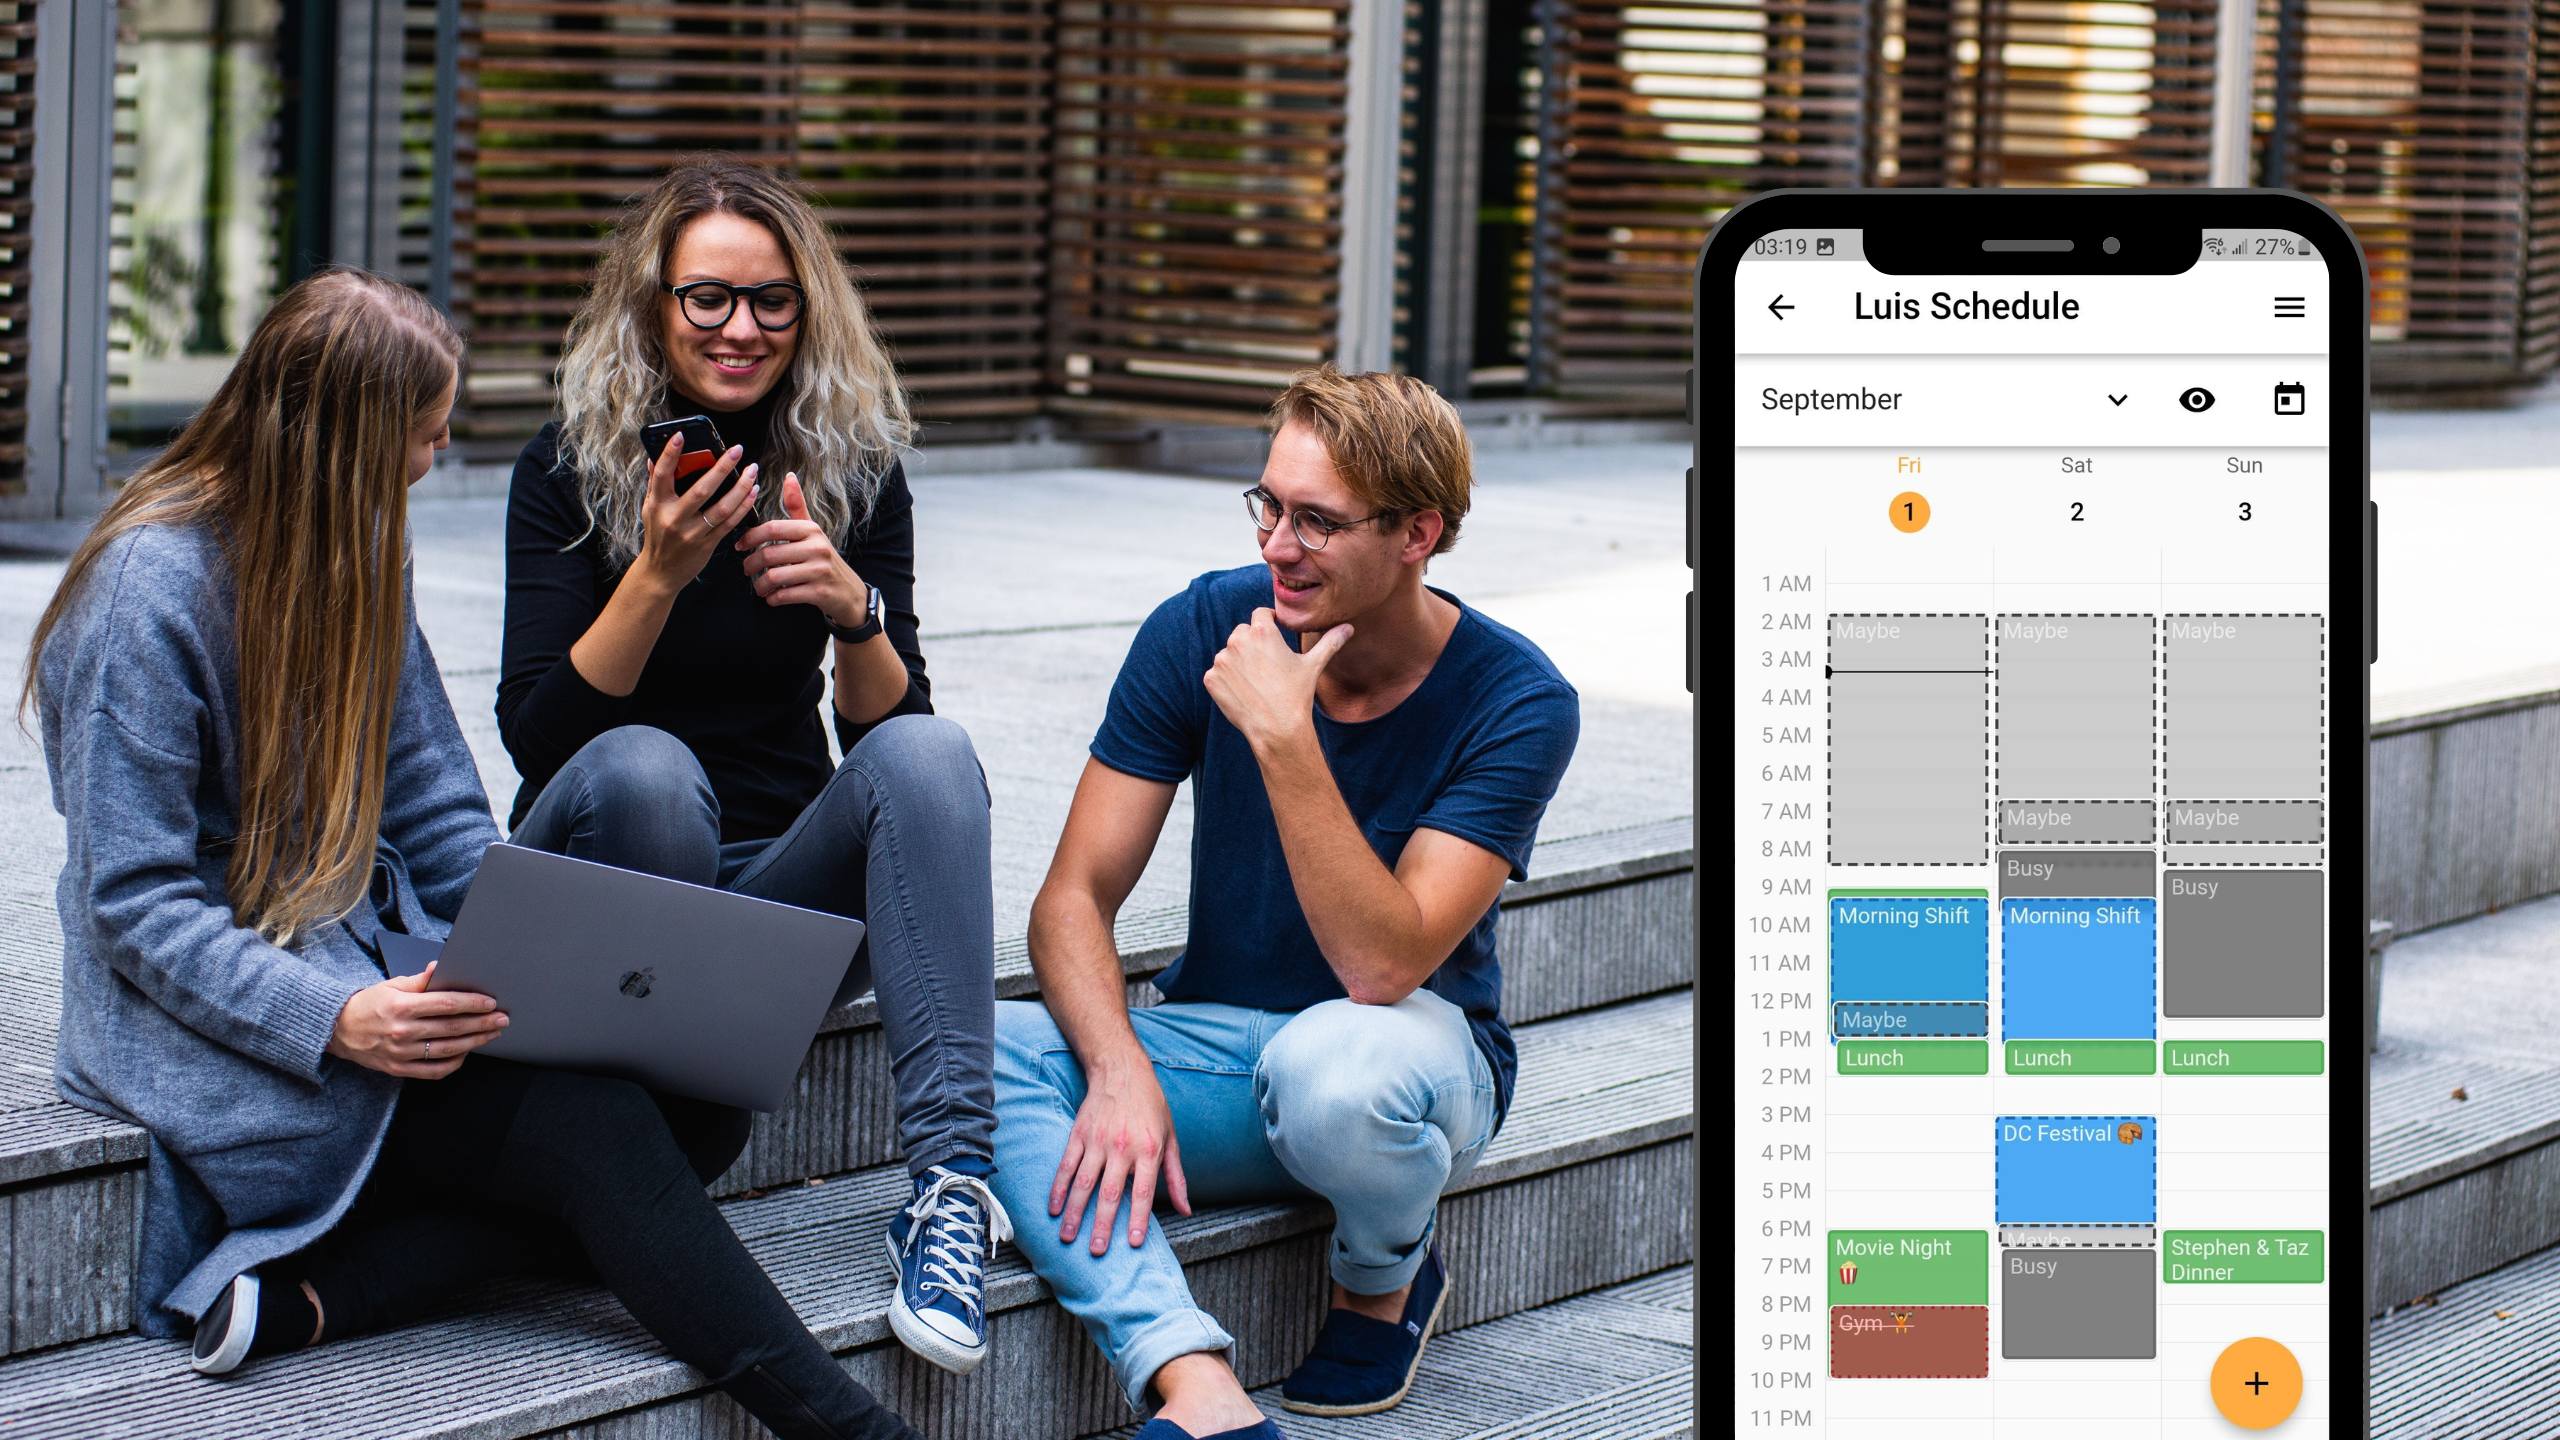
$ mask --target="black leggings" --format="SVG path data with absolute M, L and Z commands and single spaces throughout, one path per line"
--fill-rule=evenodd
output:
M 711 1202 L 703 1187 L 732 1164 L 748 1140 L 749 1116 L 739 1109 L 652 1092 L 636 1084 L 474 1056 L 442 1081 L 407 1081 L 375 1167 L 344 1220 L 310 1249 L 264 1269 L 269 1280 L 307 1281 L 322 1303 L 327 1339 L 400 1325 L 470 1284 L 507 1275 L 539 1274 L 600 1280 L 673 1356 L 701 1371 L 784 1440 L 921 1440 L 920 1436 L 849 1377 L 805 1327 Z

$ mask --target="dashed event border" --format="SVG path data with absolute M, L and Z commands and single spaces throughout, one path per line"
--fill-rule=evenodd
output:
M 1994 681 L 1998 679 L 1998 646 L 2000 620 L 2061 620 L 2107 618 L 2136 618 L 2149 622 L 2151 645 L 2151 713 L 2150 720 L 2151 778 L 2150 793 L 2142 797 L 2118 797 L 2121 803 L 2157 802 L 2164 790 L 2166 699 L 2163 671 L 2165 636 L 2164 616 L 2154 612 L 2016 612 L 1993 615 Z M 1991 830 L 1997 844 L 1998 833 L 1997 806 L 2003 799 L 1996 782 L 2002 695 L 1995 685 L 1991 708 L 1995 781 L 1992 792 L 1994 807 Z M 2141 842 L 2076 842 L 2086 844 L 2159 844 L 2165 833 L 2165 817 L 2155 810 L 2152 840 Z M 2115 803 L 2096 800 L 2065 801 L 2049 797 L 2017 797 L 2013 803 Z
M 1991 848 L 1986 836 L 1982 854 L 1970 860 L 1905 860 L 1845 861 L 1838 859 L 1836 842 L 1835 747 L 1836 725 L 1832 683 L 1827 673 L 1823 681 L 1825 732 L 1824 818 L 1827 864 L 1843 868 L 1878 867 L 1971 867 L 1990 863 Z M 1836 621 L 1864 619 L 1971 619 L 1983 626 L 1983 693 L 1986 718 L 1994 702 L 1991 616 L 1986 612 L 1826 612 L 1824 657 L 1826 672 L 1835 668 Z M 1994 791 L 1992 728 L 1986 723 L 1984 731 L 1983 768 L 1983 816 L 1988 818 Z
M 1982 1005 L 1986 1027 L 1980 1034 L 1928 1033 L 1889 1037 L 1898 1039 L 1989 1039 L 1989 1009 L 1990 921 L 1999 899 L 1990 889 L 1958 888 L 1938 892 L 1913 886 L 1903 893 L 1888 887 L 1832 888 L 1824 895 L 1824 928 L 1822 937 L 1826 1007 L 1825 1024 L 1835 1044 L 1842 1039 L 1880 1040 L 1888 1037 L 1840 1034 L 1837 1027 L 1837 1007 L 1842 1004 L 1947 1005 Z M 1986 998 L 1982 1001 L 1901 1000 L 1866 997 L 1843 1000 L 1837 990 L 1833 905 L 1843 898 L 1882 900 L 1979 900 L 1985 904 L 1984 966 Z
M 1834 998 L 1829 1019 L 1834 1041 L 1890 1042 L 1909 1039 L 1989 1039 L 1990 1003 L 1988 999 L 1981 1001 L 1945 1001 L 1877 999 L 1843 1000 Z M 1838 1028 L 1839 1007 L 1860 1005 L 1918 1008 L 1978 1008 L 1983 1012 L 1984 1030 L 1977 1032 L 1913 1032 L 1884 1035 L 1842 1033 Z
M 2266 619 L 2309 619 L 2314 621 L 2318 686 L 2315 738 L 2317 743 L 2316 793 L 2310 796 L 2256 797 L 2265 800 L 2315 801 L 2321 805 L 2324 831 L 2329 820 L 2327 719 L 2329 678 L 2327 615 L 2305 612 L 2164 612 L 2159 616 L 2158 639 L 2165 657 L 2170 620 Z M 2172 694 L 2166 683 L 2164 662 L 2160 705 L 2162 742 L 2168 734 Z M 2164 805 L 2174 799 L 2190 803 L 2243 803 L 2238 801 L 2206 801 L 2191 797 L 2176 797 L 2169 793 L 2164 751 L 2161 788 Z
M 2150 993 L 2149 1019 L 2151 1034 L 2146 1037 L 2065 1036 L 2014 1036 L 2007 1032 L 2011 1011 L 2009 997 L 2011 978 L 2009 926 L 2004 917 L 1999 923 L 2000 950 L 2002 1043 L 2014 1039 L 2030 1043 L 2077 1040 L 2148 1039 L 2157 1043 L 2161 1016 L 2162 906 L 2164 897 L 2156 893 L 2151 896 L 2001 896 L 1992 909 L 1999 916 L 2010 899 L 2094 903 L 2146 900 L 2154 906 L 2150 925 L 2152 950 L 2149 969 Z M 2153 872 L 2155 881 L 2159 874 L 2156 863 Z M 2156 857 L 2157 852 L 2142 852 Z
M 1852 1380 L 1921 1378 L 1938 1379 L 1988 1379 L 1990 1307 L 1986 1304 L 1977 1306 L 1953 1305 L 1909 1305 L 1836 1304 L 1829 1307 L 1825 1328 L 1828 1343 L 1826 1349 L 1826 1378 L 1832 1380 Z M 1864 1311 L 1883 1310 L 1889 1313 L 1917 1314 L 1930 1311 L 1971 1312 L 1982 1316 L 1983 1350 L 1979 1370 L 1974 1372 L 1915 1372 L 1899 1374 L 1863 1374 L 1844 1376 L 1837 1373 L 1839 1333 L 1837 1327 L 1838 1313 L 1843 1310 Z
M 1992 833 L 1996 847 L 2034 846 L 2079 847 L 2155 847 L 2164 842 L 2164 823 L 2159 811 L 2161 803 L 2156 798 L 2118 799 L 2063 798 L 2055 799 L 2006 799 L 1994 795 Z M 2140 839 L 2060 839 L 2041 836 L 2011 839 L 2004 834 L 1999 812 L 2003 806 L 2149 806 L 2153 812 L 2147 837 Z M 2158 746 L 2155 732 L 2154 748 L 2156 772 Z M 1998 700 L 1995 693 L 1995 725 Z
M 2160 1147 L 2160 1129 L 2157 1115 L 2124 1114 L 2030 1114 L 1994 1115 L 1993 1157 L 1994 1161 L 1994 1231 L 2008 1224 L 2039 1228 L 2107 1228 L 2120 1225 L 2148 1225 L 2157 1230 L 2159 1205 L 2158 1174 Z M 2152 1161 L 2150 1208 L 2153 1218 L 2147 1221 L 2089 1222 L 2006 1221 L 2000 1217 L 2000 1175 L 2001 1149 L 1997 1131 L 2001 1125 L 2020 1121 L 2104 1121 L 2119 1125 L 2127 1121 L 2141 1122 L 2148 1127 L 2146 1134 L 2152 1141 L 2151 1151 Z

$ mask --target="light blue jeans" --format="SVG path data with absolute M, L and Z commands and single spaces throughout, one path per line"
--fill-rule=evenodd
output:
M 1193 1208 L 1316 1196 L 1333 1204 L 1330 1275 L 1354 1294 L 1385 1294 L 1409 1284 L 1424 1259 L 1440 1196 L 1469 1172 L 1483 1153 L 1495 1121 L 1495 1080 L 1459 1008 L 1425 989 L 1390 1007 L 1332 1000 L 1293 1014 L 1198 1002 L 1164 1004 L 1129 1016 L 1168 1101 Z M 998 1002 L 995 1054 L 997 1193 L 1015 1224 L 1015 1245 L 1102 1349 L 1135 1409 L 1159 1367 L 1183 1354 L 1227 1349 L 1233 1337 L 1195 1303 L 1160 1224 L 1150 1224 L 1141 1246 L 1127 1244 L 1127 1199 L 1112 1217 L 1095 1217 L 1099 1197 L 1088 1202 L 1076 1240 L 1061 1242 L 1048 1197 L 1087 1085 L 1082 1067 L 1043 1005 Z M 1112 1239 L 1103 1257 L 1090 1254 L 1091 1225 L 1108 1225 Z

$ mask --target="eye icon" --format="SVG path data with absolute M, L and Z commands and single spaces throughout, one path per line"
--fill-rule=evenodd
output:
M 2201 413 L 2211 408 L 2215 402 L 2215 397 L 2210 391 L 2202 387 L 2190 387 L 2181 393 L 2178 399 L 2182 407 L 2192 413 Z

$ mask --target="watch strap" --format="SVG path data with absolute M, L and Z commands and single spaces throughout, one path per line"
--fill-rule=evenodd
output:
M 882 633 L 884 626 L 884 606 L 880 591 L 874 586 L 866 585 L 868 600 L 865 619 L 860 626 L 848 628 L 828 621 L 830 634 L 839 642 L 850 644 L 861 644 Z

